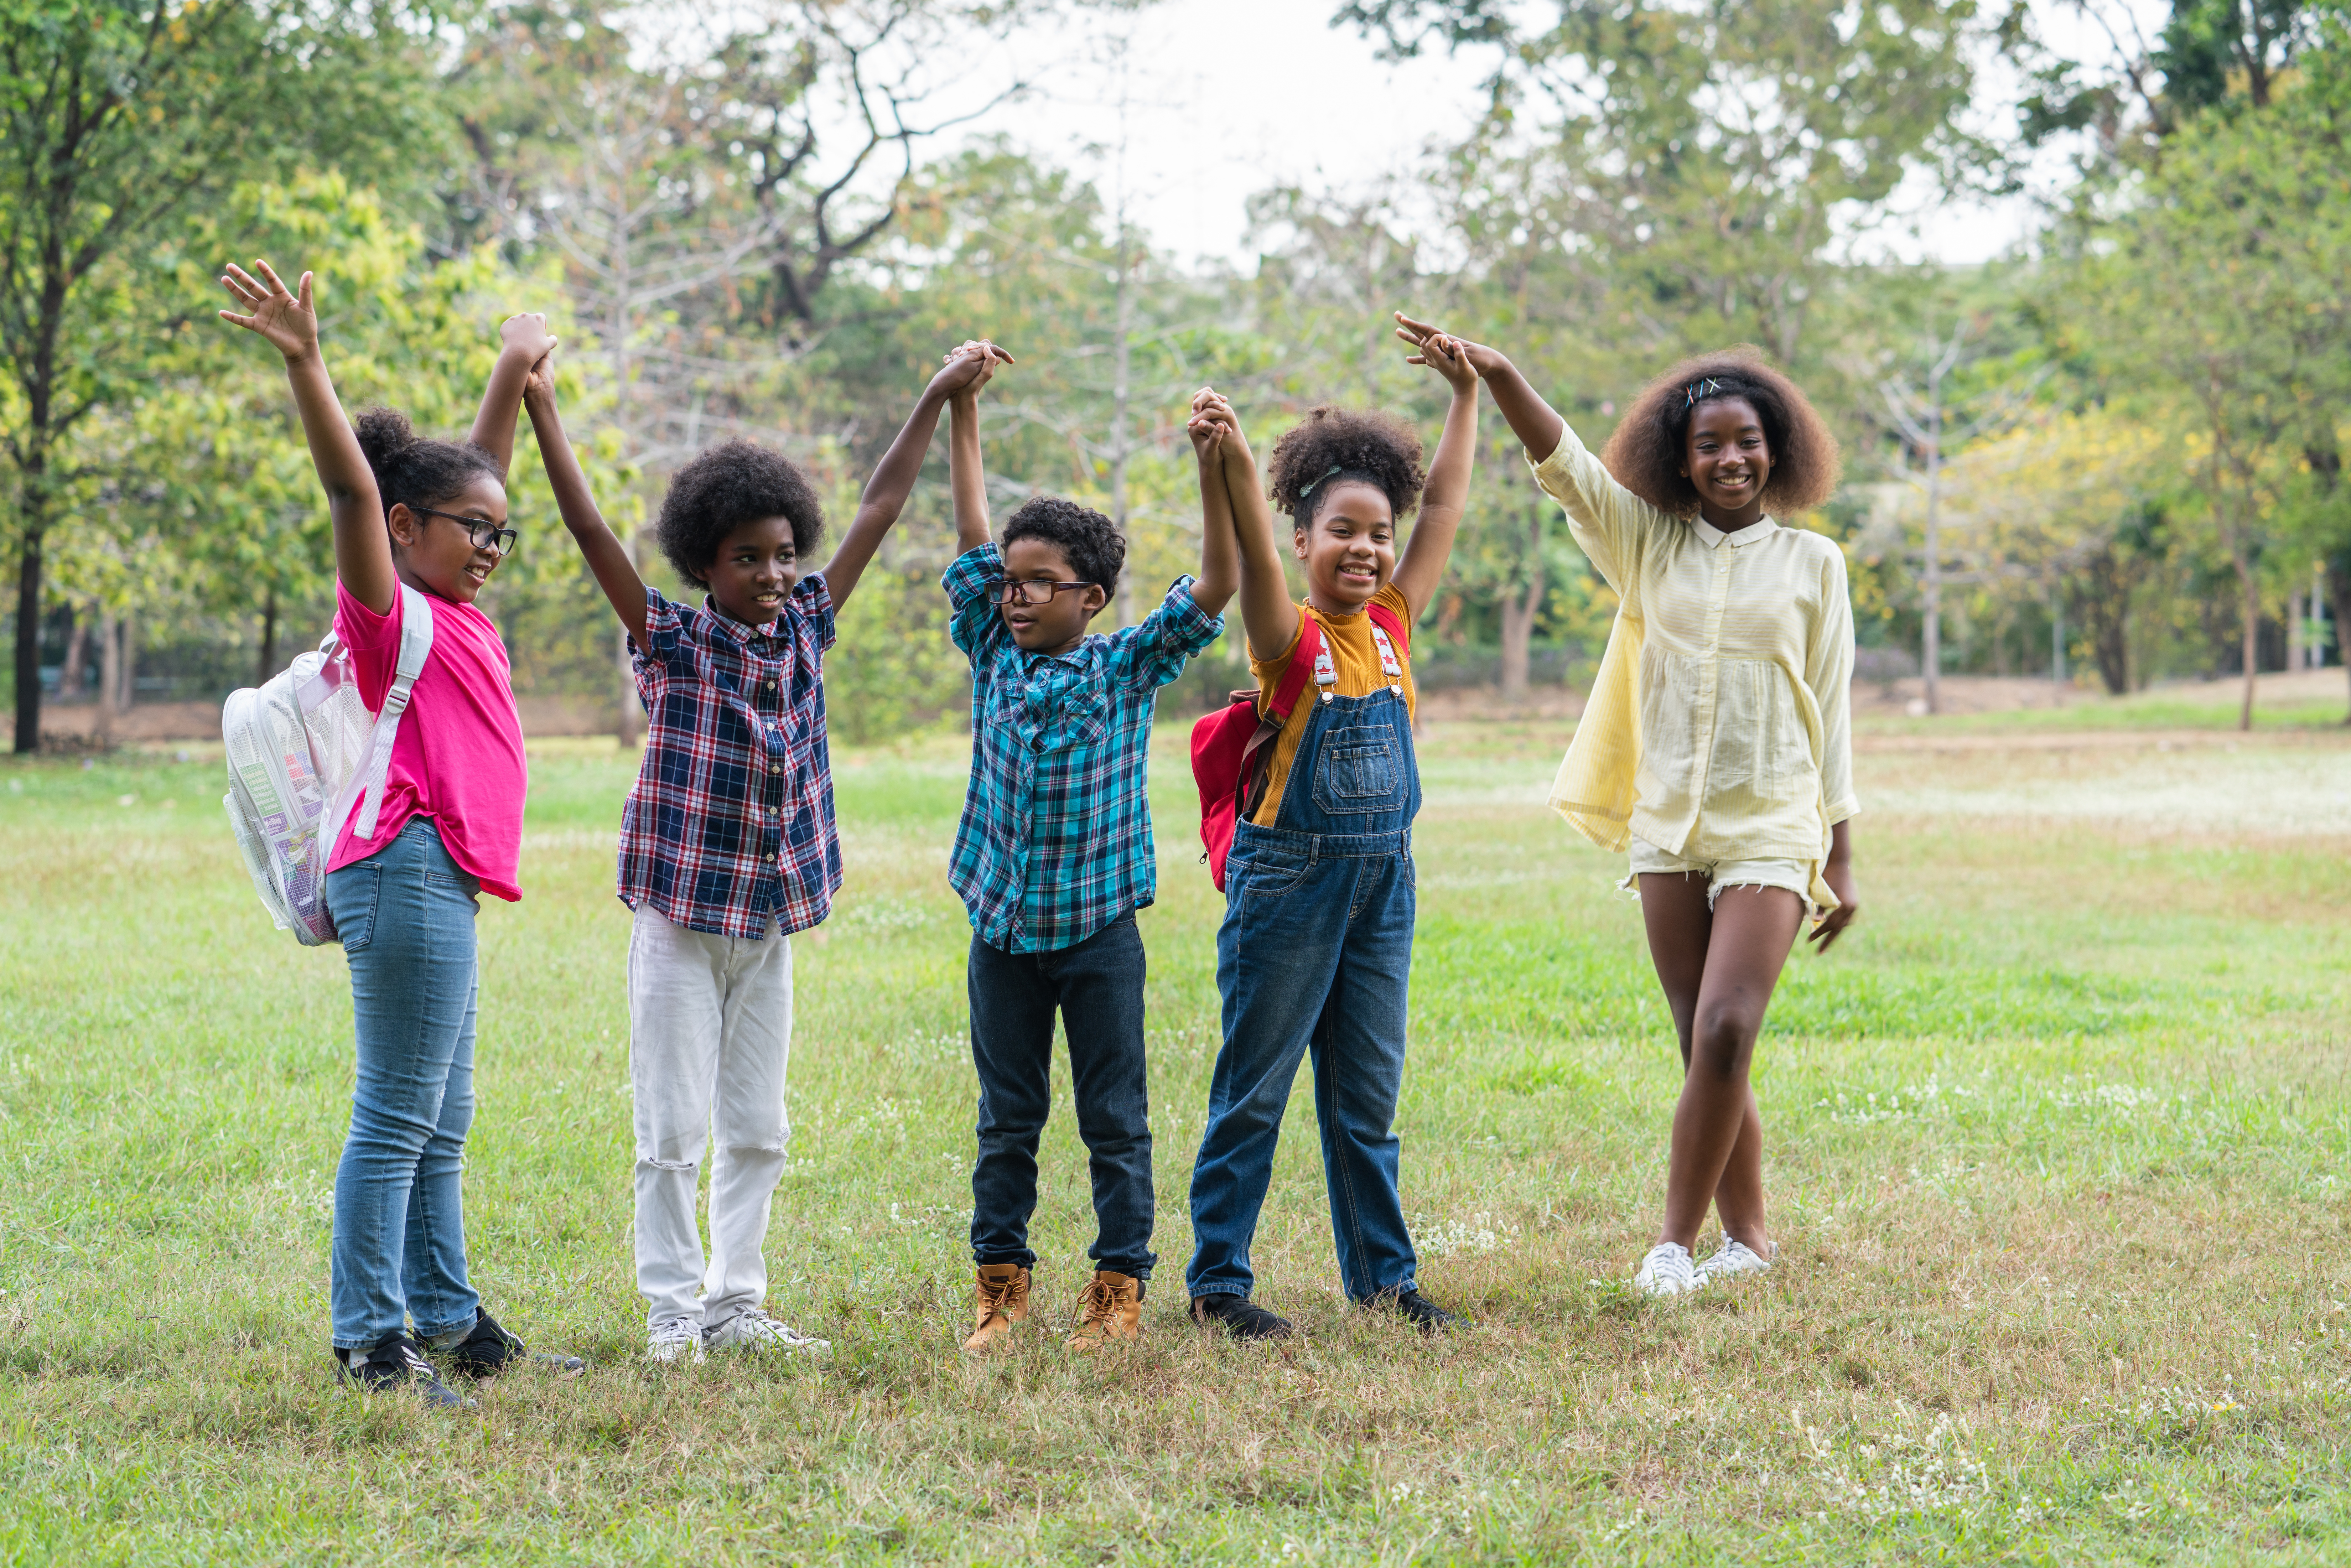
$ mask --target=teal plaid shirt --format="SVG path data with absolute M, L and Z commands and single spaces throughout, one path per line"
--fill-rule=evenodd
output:
M 1138 626 L 1088 637 L 1059 656 L 1027 653 L 1015 643 L 989 594 L 1003 574 L 1001 551 L 991 542 L 957 558 L 941 579 L 953 608 L 952 636 L 973 665 L 973 767 L 950 866 L 950 883 L 966 903 L 975 932 L 992 946 L 1014 954 L 1071 947 L 1155 897 L 1155 859 L 1147 797 L 1147 749 L 1156 692 L 1223 632 L 1223 618 L 1204 612 L 1191 595 L 1192 577 L 1179 577 L 1160 606 Z

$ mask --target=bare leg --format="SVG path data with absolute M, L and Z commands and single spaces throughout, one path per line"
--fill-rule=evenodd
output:
M 1674 1018 L 1687 1071 L 1674 1122 L 1666 1221 L 1659 1239 L 1693 1249 L 1709 1203 L 1719 1204 L 1725 1229 L 1747 1245 L 1768 1255 L 1761 1175 L 1761 1129 L 1748 1078 L 1752 1049 L 1773 989 L 1802 919 L 1802 901 L 1783 889 L 1727 888 L 1710 916 L 1701 879 L 1678 874 L 1644 874 L 1641 879 L 1644 911 L 1653 959 Z

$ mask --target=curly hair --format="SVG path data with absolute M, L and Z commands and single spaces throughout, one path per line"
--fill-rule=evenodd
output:
M 1270 493 L 1274 504 L 1301 529 L 1311 527 L 1322 501 L 1339 482 L 1351 481 L 1366 484 L 1384 493 L 1399 523 L 1416 506 L 1426 481 L 1420 437 L 1407 422 L 1393 414 L 1322 405 L 1310 411 L 1305 421 L 1280 436 L 1269 461 Z
M 656 535 L 664 555 L 684 580 L 707 587 L 707 574 L 727 536 L 746 523 L 779 516 L 790 523 L 796 554 L 805 559 L 820 539 L 824 518 L 817 492 L 799 468 L 781 455 L 737 438 L 704 451 L 674 472 L 656 522 Z
M 1817 507 L 1834 491 L 1842 464 L 1837 442 L 1823 420 L 1791 380 L 1767 364 L 1757 349 L 1742 345 L 1685 360 L 1649 383 L 1638 396 L 1607 443 L 1601 461 L 1620 484 L 1668 515 L 1687 518 L 1699 512 L 1699 497 L 1684 473 L 1687 434 L 1693 413 L 1700 402 L 1742 398 L 1758 412 L 1772 462 L 1761 500 L 1767 512 L 1783 516 Z
M 405 415 L 390 408 L 378 407 L 362 410 L 353 423 L 354 435 L 375 478 L 387 518 L 393 505 L 405 504 L 413 510 L 449 502 L 475 479 L 486 476 L 503 483 L 504 475 L 493 455 L 479 446 L 418 436 Z
M 1019 538 L 1037 538 L 1061 550 L 1079 580 L 1099 584 L 1107 597 L 1113 591 L 1123 567 L 1127 545 L 1112 520 L 1104 515 L 1061 497 L 1041 495 L 1030 497 L 1007 520 L 1000 541 L 1006 548 Z

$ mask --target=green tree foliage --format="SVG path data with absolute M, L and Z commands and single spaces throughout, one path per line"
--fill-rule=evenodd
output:
M 319 7 L 272 0 L 12 0 L 0 9 L 0 355 L 8 392 L 0 401 L 0 448 L 10 463 L 19 569 L 15 658 L 16 749 L 37 748 L 40 697 L 37 634 L 43 600 L 43 554 L 65 489 L 83 476 L 64 450 L 78 427 L 135 386 L 170 316 L 160 298 L 172 292 L 148 259 L 236 183 L 277 173 L 325 149 L 362 177 L 385 171 L 423 136 L 401 102 L 422 57 L 407 29 L 434 18 L 389 5 Z

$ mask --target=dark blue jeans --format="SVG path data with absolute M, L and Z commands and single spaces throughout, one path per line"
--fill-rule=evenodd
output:
M 977 1264 L 1035 1266 L 1026 1230 L 1037 1202 L 1037 1152 L 1050 1104 L 1050 1069 L 1057 1011 L 1068 1040 L 1079 1132 L 1087 1147 L 1098 1236 L 1089 1254 L 1098 1267 L 1147 1280 L 1157 1259 L 1149 1247 L 1155 1218 L 1144 1022 L 1145 952 L 1131 913 L 1067 949 L 1014 955 L 973 937 L 967 969 L 973 1056 L 980 1085 L 970 1239 Z
M 356 1026 L 357 1066 L 350 1126 L 336 1176 L 330 1296 L 334 1344 L 342 1350 L 371 1347 L 413 1318 L 417 1333 L 427 1337 L 473 1326 L 479 1299 L 468 1281 L 461 1188 L 462 1153 L 472 1118 L 476 982 L 475 917 L 478 885 L 449 855 L 432 820 L 416 817 L 380 852 L 329 874 L 327 900 L 350 966 Z

